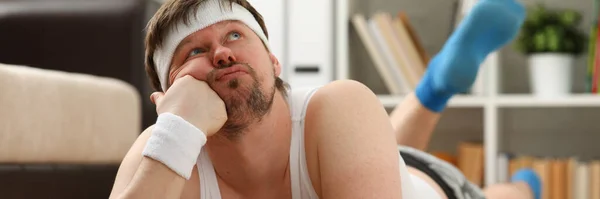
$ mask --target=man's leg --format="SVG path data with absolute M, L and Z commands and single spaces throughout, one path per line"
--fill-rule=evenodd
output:
M 413 93 L 407 96 L 405 100 L 392 112 L 390 118 L 397 135 L 397 143 L 402 146 L 409 146 L 422 151 L 427 147 L 432 131 L 447 103 L 454 95 L 468 90 L 473 83 L 479 70 L 479 66 L 490 53 L 504 46 L 514 38 L 523 23 L 525 16 L 525 8 L 515 0 L 480 0 L 445 44 L 439 53 L 433 57 L 423 78 Z M 513 184 L 491 186 L 484 192 L 488 199 L 510 198 L 515 199 L 539 199 L 539 197 L 533 197 L 534 188 L 527 189 L 530 183 L 525 177 L 513 178 Z M 474 194 L 481 195 L 481 190 L 477 189 Z
M 408 96 L 390 115 L 390 119 L 396 132 L 398 144 L 412 147 L 423 150 L 427 147 L 432 132 L 449 99 L 458 93 L 467 91 L 472 85 L 476 78 L 480 65 L 490 53 L 506 45 L 516 36 L 525 18 L 525 7 L 516 0 L 480 0 L 452 34 L 440 51 L 430 62 L 424 76 L 413 93 Z
M 497 184 L 489 186 L 484 189 L 484 193 L 487 199 L 540 199 L 541 195 L 541 183 L 539 178 L 535 172 L 530 169 L 522 169 L 513 175 L 511 179 L 512 183 L 502 184 Z
M 514 39 L 518 33 L 525 19 L 525 7 L 516 0 L 479 0 L 455 30 L 437 55 L 433 57 L 429 64 L 424 76 L 415 90 L 416 95 L 423 105 L 434 112 L 440 112 L 445 109 L 448 100 L 458 93 L 466 92 L 470 89 L 476 78 L 480 65 L 489 54 L 504 46 Z
M 484 193 L 487 199 L 534 199 L 533 195 L 531 190 L 525 182 L 520 182 L 516 183 L 496 184 L 487 187 L 484 189 Z

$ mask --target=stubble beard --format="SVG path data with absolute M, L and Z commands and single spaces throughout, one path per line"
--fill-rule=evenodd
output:
M 236 78 L 227 82 L 227 87 L 233 91 L 229 96 L 220 96 L 225 104 L 228 119 L 216 135 L 220 135 L 232 141 L 237 140 L 249 130 L 250 125 L 260 122 L 265 115 L 271 110 L 275 93 L 275 86 L 270 89 L 270 93 L 266 93 L 261 90 L 262 85 L 255 70 L 248 64 L 242 63 L 231 63 L 214 69 L 209 75 L 208 82 L 209 86 L 213 87 L 215 80 L 214 78 L 210 78 L 215 71 L 232 66 L 236 64 L 242 64 L 248 71 L 253 81 L 247 86 L 242 83 L 240 79 Z

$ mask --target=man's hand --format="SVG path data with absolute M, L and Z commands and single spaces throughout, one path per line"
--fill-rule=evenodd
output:
M 226 111 L 224 103 L 216 93 L 204 82 L 189 76 L 184 76 L 173 83 L 172 87 L 165 94 L 156 92 L 151 95 L 151 101 L 157 105 L 156 110 L 158 114 L 169 113 L 179 116 L 178 121 L 166 119 L 158 121 L 153 127 L 148 129 L 141 134 L 125 157 L 119 169 L 110 198 L 180 198 L 187 179 L 193 175 L 193 166 L 203 145 L 206 141 L 206 137 L 211 136 L 219 130 L 227 119 Z M 173 121 L 181 123 L 182 119 L 186 121 L 185 125 L 173 125 L 175 129 L 168 129 L 172 127 L 167 123 Z M 207 135 L 202 139 L 193 139 L 203 135 L 196 132 L 198 128 Z M 189 124 L 194 125 L 197 129 L 192 128 Z M 167 138 L 170 134 L 174 137 Z M 148 147 L 149 143 L 154 145 Z
M 187 75 L 176 80 L 166 93 L 156 92 L 151 95 L 151 101 L 157 105 L 156 111 L 159 115 L 162 113 L 168 112 L 179 116 L 203 131 L 208 137 L 214 134 L 223 126 L 227 119 L 227 115 L 225 105 L 221 98 L 209 86 L 206 82 L 195 79 L 191 76 Z

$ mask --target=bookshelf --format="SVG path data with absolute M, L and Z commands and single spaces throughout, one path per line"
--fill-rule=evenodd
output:
M 525 94 L 507 94 L 493 98 L 480 96 L 458 95 L 451 99 L 449 103 L 449 108 L 459 108 L 463 107 L 480 108 L 485 108 L 486 106 L 498 108 L 517 108 L 521 107 L 528 108 L 542 108 L 579 107 L 600 107 L 600 96 L 591 94 L 573 94 L 573 96 L 562 98 L 541 99 Z M 377 95 L 384 107 L 388 108 L 392 108 L 402 101 L 403 96 L 397 95 Z
M 506 177 L 499 165 L 499 156 L 505 152 L 542 157 L 576 157 L 589 160 L 600 160 L 600 146 L 584 139 L 588 137 L 592 139 L 600 137 L 595 135 L 600 129 L 591 118 L 598 118 L 600 114 L 600 95 L 582 92 L 583 83 L 577 83 L 573 94 L 569 97 L 544 99 L 536 97 L 530 94 L 527 88 L 526 61 L 508 46 L 488 56 L 482 67 L 472 94 L 460 94 L 451 99 L 448 107 L 435 131 L 430 148 L 438 151 L 443 150 L 455 153 L 459 141 L 479 140 L 483 142 L 484 152 L 484 163 L 483 186 L 505 181 Z M 335 0 L 335 18 L 337 30 L 348 30 L 336 32 L 336 46 L 335 79 L 352 79 L 362 82 L 375 92 L 386 109 L 390 110 L 403 100 L 403 94 L 392 94 L 377 68 L 377 64 L 369 54 L 368 48 L 352 20 L 357 13 L 363 15 L 366 21 L 380 11 L 394 15 L 403 10 L 415 28 L 427 53 L 432 56 L 441 48 L 452 28 L 461 18 L 452 15 L 455 10 L 462 14 L 467 13 L 469 8 L 478 0 L 466 0 L 461 4 L 456 5 L 454 1 L 427 0 L 423 1 L 397 1 L 375 0 L 370 1 L 350 0 Z M 592 11 L 587 1 L 579 0 L 570 3 L 544 0 L 542 2 L 555 3 L 559 6 L 568 7 L 584 11 L 584 15 Z M 574 80 L 581 80 L 585 78 L 584 69 L 576 69 Z M 577 64 L 584 65 L 586 57 L 578 58 Z M 459 20 L 450 20 L 453 16 Z
M 488 102 L 487 98 L 482 97 L 465 95 L 458 95 L 451 99 L 449 103 L 449 106 L 454 108 L 461 107 L 483 108 Z M 378 97 L 382 104 L 387 108 L 391 108 L 395 107 L 398 103 L 402 101 L 403 97 L 404 96 L 396 95 L 378 95 Z
M 574 94 L 571 96 L 564 98 L 541 99 L 524 94 L 511 94 L 498 97 L 495 100 L 495 105 L 501 108 L 510 108 L 527 107 L 525 108 L 540 107 L 554 108 L 561 107 L 600 107 L 600 96 L 591 94 Z

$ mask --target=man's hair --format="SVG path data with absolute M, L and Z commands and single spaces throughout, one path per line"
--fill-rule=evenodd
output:
M 188 16 L 193 13 L 196 13 L 198 6 L 208 0 L 169 0 L 162 5 L 148 23 L 147 28 L 147 32 L 145 40 L 145 69 L 148 77 L 153 88 L 158 91 L 163 91 L 156 71 L 155 64 L 153 59 L 154 55 L 154 51 L 162 45 L 166 35 L 170 29 L 182 21 L 185 25 L 189 25 Z M 226 6 L 227 2 L 231 8 L 233 3 L 237 3 L 249 11 L 254 17 L 259 24 L 266 37 L 268 38 L 268 33 L 262 16 L 250 3 L 245 0 L 221 0 L 222 6 Z M 278 90 L 285 94 L 286 88 L 289 86 L 280 78 L 276 76 L 275 85 Z M 262 45 L 266 45 L 264 41 Z

